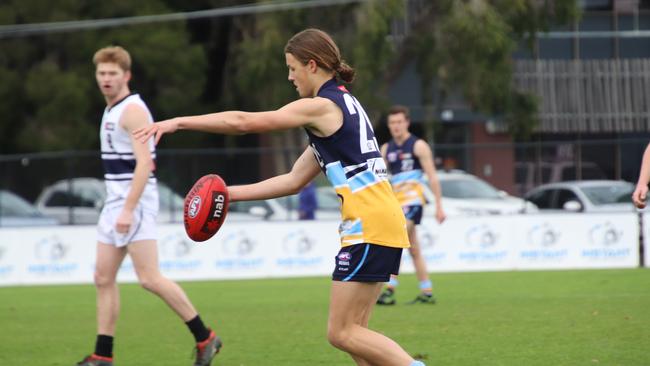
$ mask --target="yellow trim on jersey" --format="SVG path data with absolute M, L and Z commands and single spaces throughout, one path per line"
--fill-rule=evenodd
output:
M 383 180 L 354 191 L 347 185 L 336 187 L 336 191 L 342 198 L 341 212 L 343 220 L 339 229 L 342 247 L 361 243 L 368 243 L 397 248 L 406 248 L 410 247 L 409 241 L 406 229 L 406 221 L 400 205 L 396 198 L 388 181 Z
M 426 203 L 426 199 L 424 195 L 423 188 L 421 183 L 409 181 L 393 185 L 393 190 L 397 199 L 401 206 L 423 205 Z

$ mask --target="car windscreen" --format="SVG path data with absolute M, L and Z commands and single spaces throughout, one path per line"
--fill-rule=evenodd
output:
M 581 188 L 590 201 L 595 205 L 601 205 L 621 203 L 629 203 L 634 187 L 632 184 L 617 184 L 613 185 L 595 186 Z
M 159 202 L 161 210 L 170 211 L 182 211 L 184 206 L 184 202 L 183 198 L 179 196 L 176 192 L 172 191 L 168 186 L 164 184 L 159 182 L 158 185 Z
M 499 191 L 487 183 L 476 179 L 445 179 L 440 181 L 441 188 L 443 197 L 462 199 L 493 199 L 500 198 Z
M 0 215 L 6 217 L 37 217 L 41 215 L 37 209 L 31 205 L 24 199 L 12 193 L 5 191 L 0 191 Z

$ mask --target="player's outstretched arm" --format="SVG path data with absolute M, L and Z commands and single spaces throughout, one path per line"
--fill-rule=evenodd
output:
M 648 184 L 650 181 L 650 144 L 648 144 L 644 153 L 640 170 L 640 172 L 636 188 L 632 195 L 632 200 L 637 208 L 645 208 L 646 204 L 645 203 L 648 191 Z
M 180 117 L 158 122 L 141 129 L 134 131 L 134 137 L 142 143 L 146 142 L 149 138 L 154 137 L 156 145 L 160 140 L 162 135 L 184 129 L 200 131 L 220 134 L 237 135 L 287 129 L 304 126 L 318 129 L 317 125 L 327 120 L 327 116 L 332 113 L 332 102 L 323 98 L 304 98 L 288 104 L 276 111 L 254 112 L 230 111 L 194 116 Z
M 433 159 L 432 152 L 428 144 L 422 140 L 417 140 L 414 146 L 414 153 L 419 160 L 421 166 L 428 179 L 430 187 L 436 199 L 435 206 L 436 204 L 436 219 L 440 224 L 446 219 L 446 215 L 442 207 L 442 196 L 441 189 Z
M 384 143 L 380 148 L 380 152 L 383 158 L 386 162 L 388 165 L 387 156 L 388 143 Z
M 235 201 L 258 200 L 285 196 L 298 193 L 304 186 L 313 180 L 316 175 L 320 172 L 320 168 L 314 155 L 309 146 L 295 162 L 290 172 L 253 184 L 234 186 L 228 188 L 231 201 Z

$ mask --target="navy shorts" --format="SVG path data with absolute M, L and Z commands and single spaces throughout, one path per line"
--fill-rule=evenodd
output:
M 402 207 L 405 216 L 407 220 L 410 220 L 414 222 L 414 224 L 419 225 L 421 221 L 423 212 L 423 207 L 420 205 L 415 205 L 413 206 L 406 206 Z
M 391 274 L 398 275 L 401 260 L 402 248 L 396 248 L 383 246 L 372 244 L 363 243 L 350 246 L 342 247 L 335 259 L 335 267 L 332 278 L 335 281 L 374 282 L 388 282 Z

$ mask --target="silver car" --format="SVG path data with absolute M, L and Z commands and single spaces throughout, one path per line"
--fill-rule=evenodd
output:
M 536 204 L 541 211 L 576 212 L 631 212 L 635 210 L 631 200 L 631 196 L 635 186 L 627 181 L 609 180 L 588 180 L 586 181 L 571 181 L 546 184 L 533 189 L 525 195 L 526 198 Z
M 264 200 L 246 201 L 240 201 L 231 203 L 229 207 L 228 216 L 228 220 L 235 221 L 253 221 L 262 219 L 272 221 L 277 221 L 298 220 L 298 215 L 299 199 L 297 194 L 294 195 Z M 340 201 L 334 189 L 330 186 L 316 188 L 316 198 L 318 206 L 315 212 L 315 218 L 321 220 L 340 220 Z
M 36 207 L 21 197 L 7 190 L 0 190 L 0 227 L 44 226 L 57 225 L 58 221 L 52 218 L 44 216 Z
M 479 177 L 459 170 L 451 171 L 438 171 L 437 175 L 441 188 L 443 209 L 448 217 L 465 216 L 534 213 L 538 211 L 534 204 L 524 199 L 510 195 L 506 192 L 498 189 Z M 426 182 L 424 193 L 428 203 L 424 209 L 424 217 L 433 217 L 435 210 L 435 198 Z
M 105 200 L 106 192 L 104 181 L 96 178 L 86 177 L 80 177 L 58 181 L 43 189 L 36 201 L 37 208 L 46 215 L 55 218 L 64 224 L 96 224 Z M 183 198 L 173 191 L 165 183 L 158 182 L 159 202 L 159 212 L 157 218 L 157 222 L 181 222 L 183 218 Z

